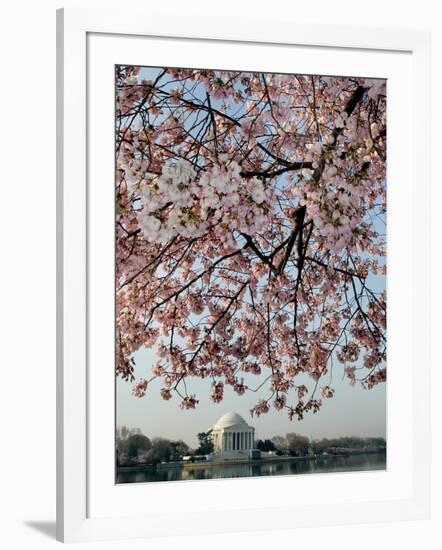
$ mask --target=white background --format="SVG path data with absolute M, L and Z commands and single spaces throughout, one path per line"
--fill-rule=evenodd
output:
M 1 394 L 0 535 L 2 546 L 8 548 L 50 548 L 54 546 L 55 488 L 55 8 L 80 2 L 67 2 L 22 0 L 14 6 L 3 7 L 0 51 L 2 83 L 0 87 L 1 129 L 1 260 L 1 335 L 0 362 L 2 370 Z M 278 546 L 318 548 L 387 548 L 392 545 L 407 549 L 425 545 L 431 549 L 439 545 L 442 514 L 442 477 L 440 473 L 442 421 L 439 391 L 442 387 L 438 343 L 441 324 L 438 318 L 441 302 L 438 286 L 440 262 L 436 252 L 441 248 L 442 226 L 440 208 L 442 196 L 439 168 L 442 116 L 438 102 L 442 88 L 442 30 L 437 11 L 438 1 L 421 0 L 417 2 L 374 0 L 359 3 L 344 0 L 304 2 L 277 0 L 261 2 L 257 0 L 210 2 L 168 0 L 172 13 L 177 5 L 192 10 L 247 17 L 252 11 L 263 15 L 266 9 L 279 10 L 282 19 L 291 5 L 291 16 L 299 22 L 349 24 L 383 27 L 432 29 L 433 107 L 433 362 L 432 382 L 433 394 L 433 520 L 426 521 L 238 534 L 190 537 L 149 541 L 89 543 L 90 547 L 172 549 L 179 545 L 181 549 L 254 547 L 258 549 Z M 145 0 L 139 3 L 154 8 L 155 3 Z M 110 5 L 110 0 L 88 4 Z M 132 2 L 125 0 L 124 5 L 129 11 Z

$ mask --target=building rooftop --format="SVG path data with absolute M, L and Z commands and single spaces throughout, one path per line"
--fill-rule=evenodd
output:
M 221 417 L 217 422 L 213 428 L 227 428 L 231 426 L 238 426 L 247 429 L 248 425 L 245 421 L 239 414 L 232 412 L 228 412 Z

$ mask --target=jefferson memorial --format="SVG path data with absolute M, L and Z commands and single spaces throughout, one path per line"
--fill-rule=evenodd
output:
M 239 414 L 230 412 L 223 415 L 212 428 L 211 432 L 211 436 L 214 447 L 212 455 L 212 459 L 237 459 L 248 458 L 254 448 L 254 441 L 255 429 L 247 424 L 243 418 Z

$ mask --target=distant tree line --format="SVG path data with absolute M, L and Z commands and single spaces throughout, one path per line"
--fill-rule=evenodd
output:
M 185 455 L 190 456 L 191 460 L 212 453 L 214 449 L 210 431 L 197 433 L 198 445 L 197 449 L 192 449 L 182 440 L 173 440 L 157 437 L 151 439 L 144 435 L 140 429 L 131 429 L 124 426 L 117 429 L 116 438 L 116 451 L 117 465 L 158 464 L 162 462 L 181 461 Z M 311 441 L 308 437 L 294 433 L 287 433 L 285 437 L 277 435 L 269 439 L 258 439 L 254 447 L 264 452 L 271 452 L 280 456 L 304 456 L 311 454 L 376 451 L 386 449 L 386 443 L 383 437 L 371 437 L 365 438 L 354 436 L 350 436 L 335 438 L 324 438 Z
M 270 439 L 260 440 L 262 439 L 257 440 L 255 444 L 256 448 L 264 452 L 273 452 L 277 455 L 300 456 L 304 456 L 308 454 L 311 447 L 310 441 L 307 437 L 294 433 L 288 433 L 285 437 L 279 436 L 275 436 Z
M 365 438 L 354 436 L 348 436 L 336 438 L 323 438 L 310 441 L 310 438 L 294 433 L 288 433 L 285 437 L 279 436 L 275 436 L 270 439 L 257 440 L 256 444 L 256 448 L 264 452 L 273 452 L 277 455 L 300 456 L 304 456 L 308 454 L 335 453 L 343 450 L 350 451 L 361 451 L 382 450 L 386 448 L 386 442 L 384 438 L 380 437 L 369 437 Z
M 150 439 L 146 436 L 138 429 L 129 429 L 125 426 L 117 429 L 116 440 L 116 451 L 117 465 L 155 464 L 179 460 L 190 451 L 189 447 L 183 440 L 177 440 L 173 441 L 165 438 L 158 437 Z
M 338 449 L 351 449 L 358 450 L 374 448 L 386 448 L 386 440 L 381 437 L 369 437 L 365 438 L 354 436 L 346 436 L 348 437 L 333 438 L 329 439 L 325 438 L 313 441 L 313 447 L 316 452 L 332 452 Z

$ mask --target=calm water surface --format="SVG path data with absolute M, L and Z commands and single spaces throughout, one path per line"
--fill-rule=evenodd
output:
M 130 483 L 168 481 L 193 480 L 271 476 L 341 472 L 381 470 L 386 469 L 386 453 L 360 455 L 329 457 L 319 457 L 315 459 L 272 462 L 259 461 L 245 464 L 229 464 L 212 466 L 200 465 L 191 469 L 172 467 L 168 468 L 148 469 L 141 471 L 117 471 L 117 483 Z

